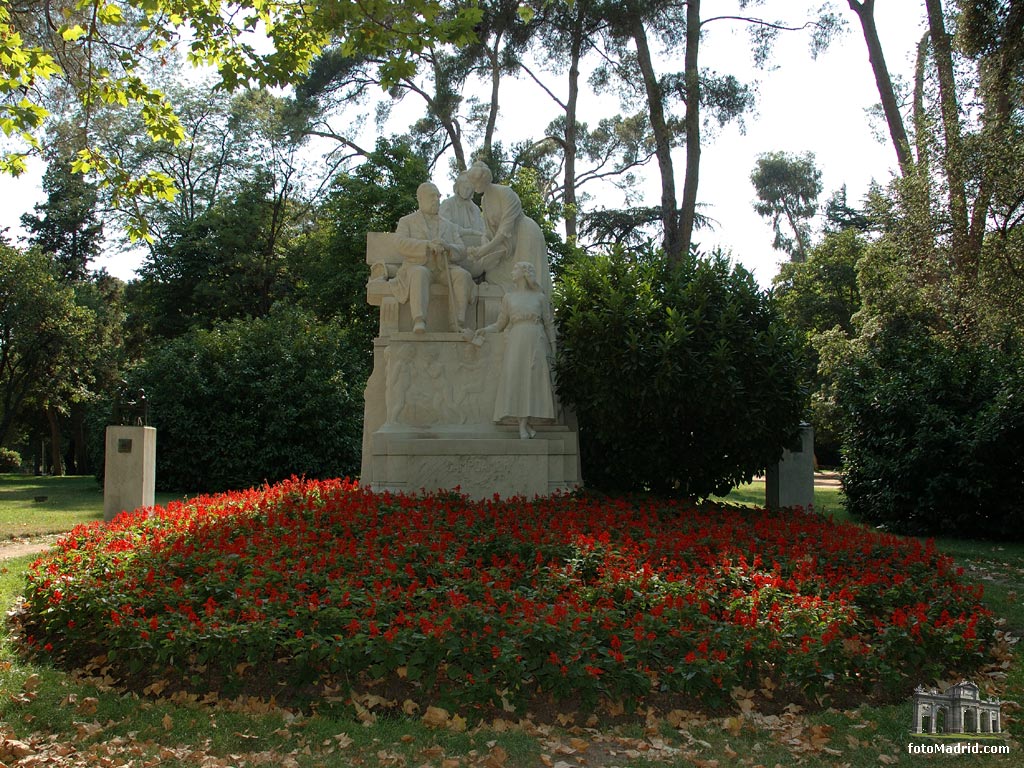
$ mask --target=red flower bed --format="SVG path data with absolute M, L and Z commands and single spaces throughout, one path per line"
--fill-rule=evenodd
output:
M 766 680 L 793 696 L 902 687 L 908 672 L 916 682 L 945 670 L 970 671 L 983 661 L 992 628 L 978 587 L 964 586 L 949 559 L 927 546 L 801 513 L 700 507 L 668 501 L 633 501 L 584 497 L 474 502 L 452 495 L 413 497 L 372 494 L 344 481 L 290 481 L 264 489 L 207 497 L 76 529 L 31 568 L 23 621 L 29 646 L 74 664 L 101 650 L 125 673 L 152 679 L 173 675 L 184 684 L 267 689 L 280 682 L 292 693 L 312 684 L 357 687 L 382 678 L 449 705 L 507 704 L 542 696 L 588 701 L 685 694 L 718 705 L 735 685 L 760 689 Z

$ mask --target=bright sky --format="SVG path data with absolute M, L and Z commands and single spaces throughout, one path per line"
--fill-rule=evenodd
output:
M 783 33 L 777 44 L 773 71 L 755 71 L 749 64 L 749 44 L 744 30 L 717 24 L 711 27 L 702 49 L 702 65 L 760 83 L 757 112 L 746 117 L 745 135 L 735 125 L 728 126 L 703 147 L 698 197 L 704 213 L 718 222 L 714 231 L 698 231 L 694 238 L 704 249 L 720 246 L 753 272 L 761 286 L 768 287 L 785 255 L 772 249 L 771 225 L 753 212 L 755 193 L 748 179 L 760 152 L 813 152 L 825 187 L 819 202 L 824 203 L 834 190 L 846 183 L 849 203 L 859 205 L 873 179 L 886 184 L 896 167 L 895 154 L 888 140 L 880 143 L 865 112 L 879 101 L 859 24 L 852 11 L 843 11 L 849 24 L 846 34 L 815 60 L 810 58 L 804 33 Z M 875 15 L 890 72 L 910 79 L 917 42 L 924 25 L 923 0 L 888 0 L 877 4 Z M 508 143 L 529 134 L 535 136 L 557 112 L 546 112 L 548 100 L 536 87 L 525 84 L 502 91 L 510 97 L 499 118 L 498 138 Z M 16 239 L 20 234 L 20 216 L 42 199 L 38 171 L 18 179 L 0 178 L 0 228 L 8 227 Z M 106 256 L 94 264 L 125 280 L 132 278 L 140 260 L 137 253 Z M 590 97 L 581 103 L 581 118 L 592 122 L 618 109 L 613 96 Z M 646 204 L 656 204 L 660 194 L 657 167 L 653 162 L 642 170 Z M 681 197 L 684 162 L 682 149 L 676 152 L 676 174 Z M 440 167 L 434 180 L 446 195 L 451 186 Z M 529 109 L 518 108 L 520 100 L 529 102 Z M 620 202 L 608 199 L 610 207 Z
M 896 157 L 881 119 L 875 118 L 874 129 L 883 131 L 884 143 L 877 139 L 866 111 L 880 102 L 858 18 L 848 9 L 844 15 L 850 21 L 845 35 L 814 61 L 805 45 L 781 38 L 776 49 L 777 71 L 762 74 L 757 117 L 748 118 L 746 136 L 731 125 L 713 143 L 703 147 L 698 200 L 708 203 L 707 214 L 721 223 L 714 232 L 697 232 L 694 239 L 703 246 L 730 249 L 735 259 L 752 271 L 762 286 L 768 286 L 786 255 L 770 248 L 774 237 L 770 223 L 757 215 L 752 208 L 756 195 L 749 179 L 759 153 L 778 151 L 794 153 L 813 152 L 822 176 L 823 192 L 819 200 L 823 205 L 834 191 L 846 184 L 849 205 L 860 205 L 873 179 L 885 185 L 897 169 Z M 917 44 L 924 30 L 924 3 L 920 0 L 883 0 L 876 4 L 875 16 L 886 60 L 894 79 L 899 74 L 911 83 Z M 715 30 L 705 49 L 709 54 L 718 49 L 714 42 L 727 34 Z M 744 51 L 743 36 L 737 36 L 736 49 Z M 719 68 L 726 71 L 727 60 Z

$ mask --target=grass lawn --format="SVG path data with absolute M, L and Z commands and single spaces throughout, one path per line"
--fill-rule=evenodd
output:
M 830 488 L 816 487 L 814 505 L 817 512 L 840 522 L 846 522 L 850 519 L 845 510 L 842 491 L 838 488 Z M 763 480 L 756 480 L 751 483 L 736 487 L 728 496 L 711 497 L 717 501 L 756 507 L 763 507 L 765 503 L 765 484 Z
M 19 474 L 0 474 L 0 540 L 65 532 L 77 525 L 103 519 L 103 489 L 94 476 L 39 477 Z M 163 504 L 182 496 L 173 494 L 157 494 L 156 503 Z
M 602 711 L 596 720 L 566 715 L 550 724 L 521 711 L 471 729 L 442 711 L 397 718 L 369 696 L 355 710 L 326 701 L 312 712 L 289 712 L 260 701 L 202 699 L 181 694 L 169 698 L 156 689 L 141 697 L 112 687 L 103 665 L 73 675 L 20 657 L 6 632 L 0 645 L 0 764 L 16 765 L 18 757 L 41 764 L 131 766 L 279 766 L 283 768 L 317 768 L 321 766 L 406 766 L 512 768 L 596 766 L 627 768 L 654 766 L 718 768 L 763 765 L 848 766 L 921 765 L 922 755 L 909 753 L 909 744 L 930 744 L 909 734 L 910 704 L 850 707 L 809 713 L 792 706 L 768 715 L 742 710 L 708 715 L 683 711 L 630 720 Z M 102 517 L 102 494 L 91 478 L 28 478 L 0 475 L 0 537 L 57 531 Z M 1019 596 L 1024 588 L 1024 545 L 939 541 L 939 548 L 953 555 L 971 578 L 985 585 L 986 602 L 1018 635 L 1024 633 L 1024 613 Z M 1015 735 L 1009 756 L 924 755 L 934 765 L 1008 766 L 1021 764 L 1020 706 L 1005 703 L 1002 716 Z M 984 678 L 999 683 L 1002 699 L 1024 702 L 1024 666 L 1019 649 L 1003 669 L 988 670 Z M 0 608 L 10 607 L 24 586 L 24 572 L 34 557 L 0 562 Z M 829 516 L 844 517 L 839 491 L 825 490 L 815 507 Z M 733 503 L 758 504 L 763 500 L 763 484 L 751 484 L 727 498 Z M 67 507 L 49 504 L 57 498 L 67 498 Z M 48 495 L 48 502 L 34 503 L 33 495 Z

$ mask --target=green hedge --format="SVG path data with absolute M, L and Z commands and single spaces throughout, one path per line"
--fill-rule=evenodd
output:
M 838 375 L 836 395 L 844 437 L 844 486 L 850 513 L 893 531 L 921 535 L 944 535 L 980 538 L 1024 536 L 1024 479 L 1024 361 L 1018 351 L 975 344 L 959 344 L 935 336 L 910 321 L 895 320 L 867 338 L 867 343 L 852 347 Z
M 706 257 L 692 256 L 675 270 L 656 254 L 642 256 L 620 254 L 580 260 L 566 270 L 557 299 L 559 342 L 557 377 L 561 399 L 576 410 L 579 422 L 584 479 L 590 486 L 613 491 L 642 490 L 702 497 L 726 492 L 780 458 L 783 446 L 795 436 L 806 402 L 800 379 L 800 344 L 779 316 L 768 294 L 759 290 L 751 274 L 718 253 Z
M 350 344 L 348 331 L 292 308 L 275 310 L 266 318 L 235 320 L 219 324 L 211 330 L 194 330 L 153 352 L 132 378 L 133 386 L 144 386 L 150 406 L 150 424 L 158 429 L 156 482 L 159 489 L 185 492 L 214 491 L 244 488 L 296 475 L 312 477 L 354 476 L 358 471 L 361 446 L 363 390 L 369 361 L 368 352 Z

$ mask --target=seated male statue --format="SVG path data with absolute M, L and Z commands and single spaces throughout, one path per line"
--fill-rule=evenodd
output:
M 458 263 L 467 262 L 466 250 L 461 239 L 458 226 L 439 215 L 440 193 L 434 183 L 426 182 L 417 188 L 418 211 L 400 218 L 396 230 L 396 243 L 403 262 L 392 285 L 395 297 L 401 303 L 409 303 L 415 333 L 425 333 L 431 283 L 441 284 L 448 289 L 450 330 L 458 331 L 463 329 L 468 305 L 472 298 L 475 287 L 472 275 Z

